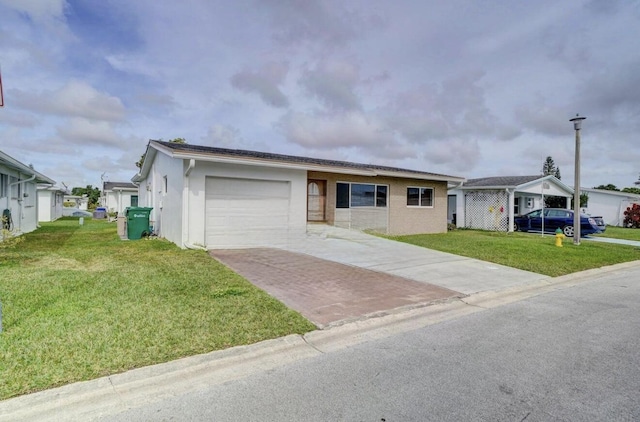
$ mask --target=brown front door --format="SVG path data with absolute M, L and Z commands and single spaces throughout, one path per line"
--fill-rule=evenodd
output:
M 307 221 L 325 221 L 326 187 L 326 181 L 320 180 L 309 180 L 308 183 L 307 208 Z

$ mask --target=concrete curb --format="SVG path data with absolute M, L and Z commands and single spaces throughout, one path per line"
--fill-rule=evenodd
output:
M 368 318 L 300 335 L 291 335 L 246 346 L 241 346 L 176 360 L 171 362 L 145 367 L 106 377 L 84 382 L 80 382 L 0 402 L 0 421 L 27 420 L 31 421 L 92 420 L 102 416 L 116 414 L 129 408 L 181 395 L 212 385 L 223 383 L 320 355 L 350 347 L 366 342 L 413 330 L 522 300 L 556 290 L 568 288 L 597 278 L 602 274 L 640 266 L 640 260 L 553 278 L 548 278 L 514 288 L 498 291 L 488 291 L 425 306 L 402 309 L 381 315 L 372 315 Z

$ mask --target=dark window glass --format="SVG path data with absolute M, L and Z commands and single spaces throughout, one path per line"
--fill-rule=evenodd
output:
M 387 186 L 382 186 L 378 185 L 376 191 L 376 206 L 379 207 L 386 207 L 387 205 Z
M 407 205 L 410 206 L 418 206 L 420 202 L 419 201 L 419 188 L 413 188 L 409 187 L 408 189 L 407 187 Z
M 375 206 L 375 185 L 355 184 L 351 184 L 351 207 L 371 206 Z
M 345 183 L 337 183 L 336 196 L 336 208 L 349 208 L 349 184 Z
M 433 190 L 429 188 L 421 188 L 420 197 L 421 195 L 420 201 L 420 205 L 424 207 L 431 207 L 433 204 Z

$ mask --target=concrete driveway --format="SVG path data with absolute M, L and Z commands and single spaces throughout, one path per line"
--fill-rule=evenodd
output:
M 401 307 L 418 306 L 484 291 L 505 289 L 550 278 L 543 275 L 419 247 L 373 236 L 357 231 L 318 224 L 308 226 L 306 238 L 290 244 L 286 250 L 265 248 L 209 251 L 211 255 L 256 285 L 306 317 L 320 327 L 331 325 L 373 314 L 388 312 Z
M 355 230 L 349 230 L 320 224 L 316 225 L 310 224 L 307 229 L 307 237 L 302 241 L 291 244 L 289 250 L 303 253 L 327 260 L 395 275 L 425 283 L 433 284 L 466 294 L 472 294 L 485 291 L 501 290 L 547 279 L 548 276 L 474 259 L 428 249 L 371 235 Z

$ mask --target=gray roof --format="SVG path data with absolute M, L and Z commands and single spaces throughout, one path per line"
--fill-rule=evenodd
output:
M 541 175 L 535 175 L 533 176 L 506 176 L 490 177 L 471 179 L 467 180 L 464 184 L 464 187 L 510 187 L 512 188 L 545 177 Z
M 14 169 L 24 174 L 35 175 L 35 183 L 55 184 L 55 181 L 37 171 L 30 166 L 25 165 L 12 157 L 1 151 L 0 152 L 0 163 L 3 163 L 9 167 Z
M 103 187 L 103 191 L 112 190 L 115 188 L 125 188 L 138 189 L 138 186 L 130 182 L 104 182 Z
M 314 158 L 244 150 L 221 148 L 152 140 L 152 141 L 170 149 L 174 151 L 209 154 L 213 155 L 243 158 L 258 159 L 298 164 L 304 164 L 334 167 L 349 169 L 370 170 L 376 170 L 394 172 L 412 173 L 418 175 L 426 175 L 454 179 L 464 179 L 459 177 L 414 170 L 368 164 L 364 164 L 332 160 Z

